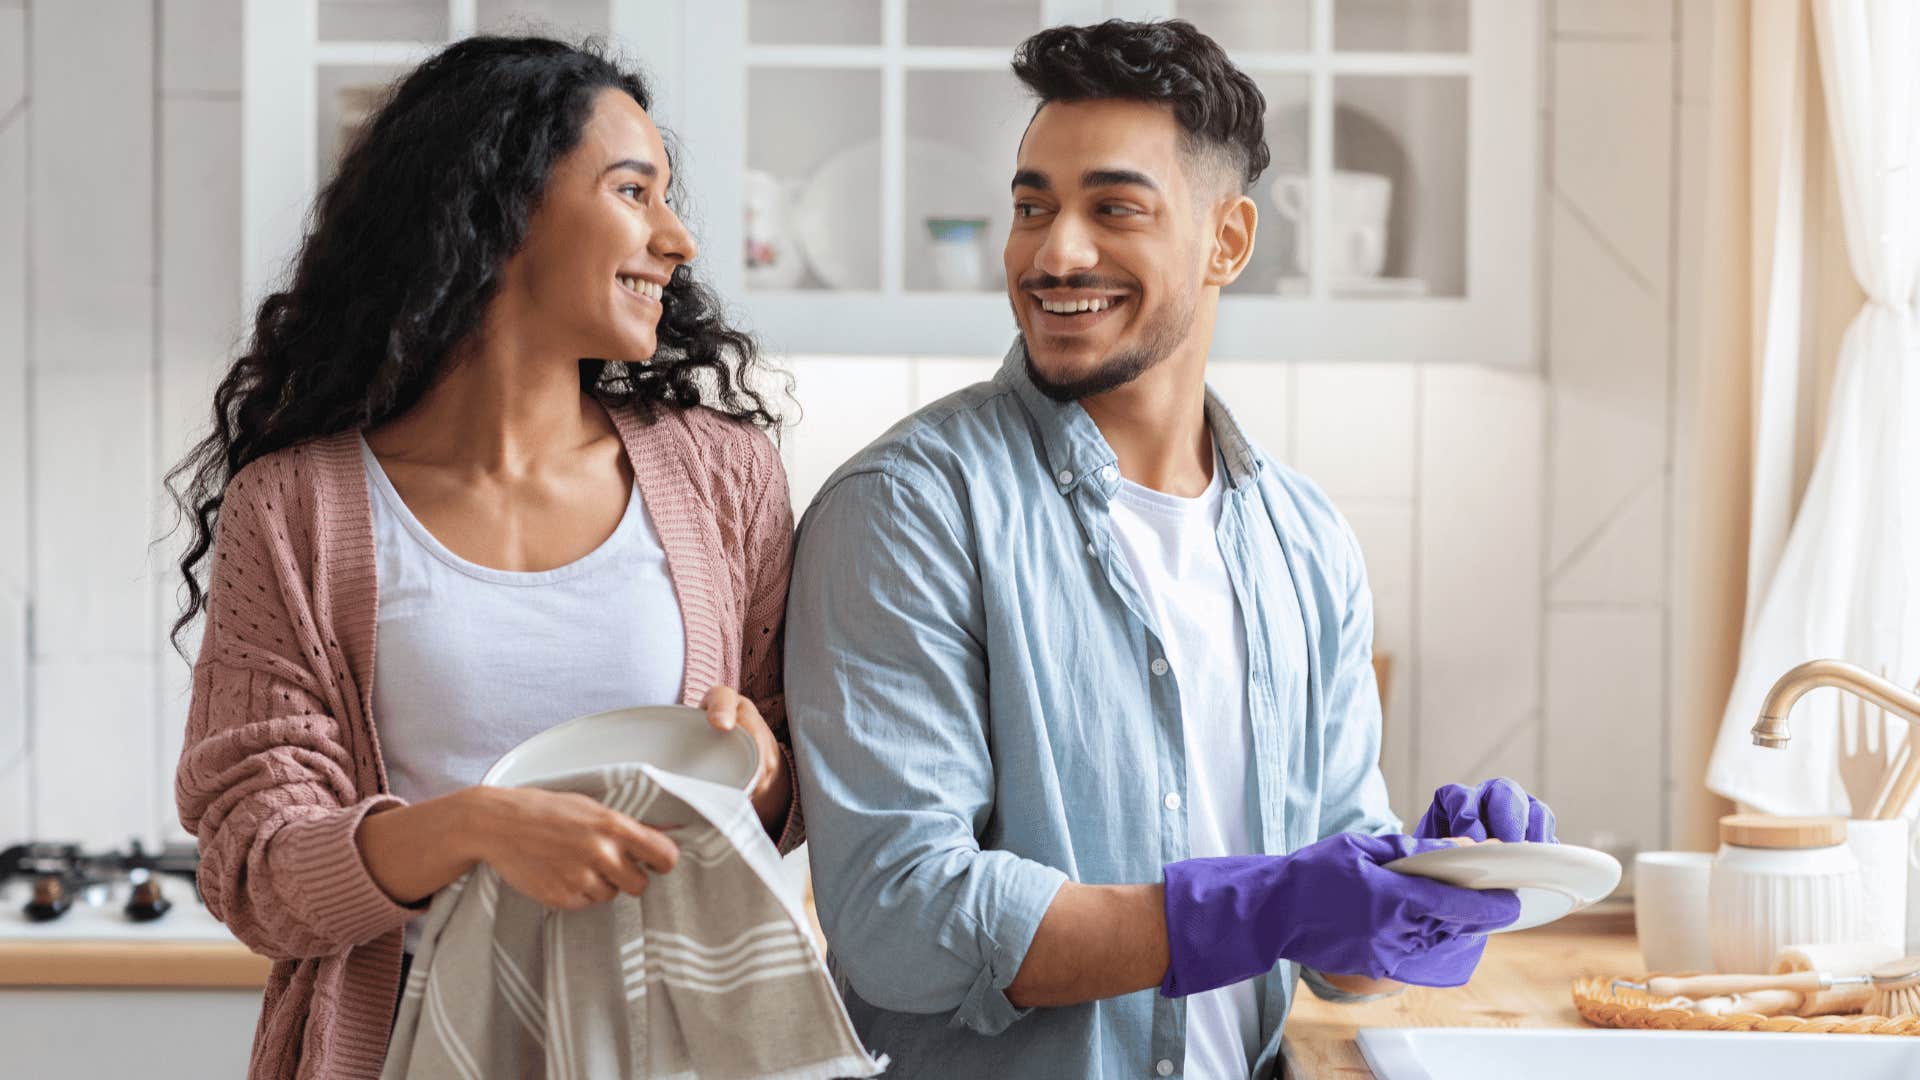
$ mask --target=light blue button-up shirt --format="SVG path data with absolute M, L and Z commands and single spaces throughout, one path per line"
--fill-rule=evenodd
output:
M 864 1041 L 904 1076 L 1055 1079 L 1182 1075 L 1186 1005 L 1149 990 L 1081 1005 L 1020 1010 L 1006 996 L 1042 917 L 1064 880 L 1100 885 L 1159 882 L 1164 864 L 1188 857 L 1187 774 L 1179 686 L 1208 672 L 1169 670 L 1158 632 L 1114 538 L 1109 505 L 1119 481 L 1114 452 L 1081 406 L 1054 402 L 1032 386 L 1018 342 L 996 377 L 917 411 L 839 469 L 817 495 L 799 530 L 786 634 L 786 699 L 809 834 L 816 903 L 849 1011 Z M 1227 471 L 1219 543 L 1245 621 L 1253 783 L 1248 829 L 1259 851 L 1283 854 L 1338 831 L 1398 831 L 1377 761 L 1381 713 L 1371 668 L 1372 606 L 1356 537 L 1319 490 L 1251 445 L 1219 399 L 1209 394 L 1206 414 Z M 1260 1076 L 1273 1068 L 1297 973 L 1284 961 L 1261 979 Z

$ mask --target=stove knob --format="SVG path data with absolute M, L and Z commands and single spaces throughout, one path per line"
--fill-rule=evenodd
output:
M 60 918 L 72 905 L 72 900 L 62 879 L 56 875 L 43 875 L 35 879 L 31 898 L 23 908 L 24 915 L 32 922 L 45 922 Z
M 153 877 L 136 884 L 124 909 L 127 917 L 134 922 L 146 922 L 158 919 L 169 911 L 173 903 L 162 895 L 159 881 Z

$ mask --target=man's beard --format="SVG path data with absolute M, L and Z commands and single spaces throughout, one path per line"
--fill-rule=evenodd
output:
M 1025 362 L 1028 377 L 1035 387 L 1052 400 L 1062 403 L 1075 402 L 1116 389 L 1129 383 L 1164 360 L 1189 336 L 1194 318 L 1196 302 L 1190 298 L 1186 305 L 1149 323 L 1142 341 L 1136 348 L 1120 352 L 1103 359 L 1091 372 L 1070 381 L 1055 381 L 1043 374 L 1033 360 L 1031 343 L 1026 343 Z

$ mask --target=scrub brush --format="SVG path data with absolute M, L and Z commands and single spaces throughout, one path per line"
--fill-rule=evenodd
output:
M 1920 957 L 1912 956 L 1876 967 L 1870 972 L 1873 990 L 1865 1009 L 1865 1013 L 1892 1018 L 1920 1015 Z

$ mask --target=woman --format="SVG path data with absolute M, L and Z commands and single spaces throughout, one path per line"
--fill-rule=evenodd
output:
M 524 738 L 571 716 L 632 704 L 700 703 L 715 728 L 747 730 L 762 750 L 751 802 L 784 852 L 802 838 L 780 701 L 779 643 L 792 528 L 785 479 L 764 428 L 777 421 L 746 379 L 759 364 L 752 339 L 723 323 L 714 298 L 688 275 L 696 246 L 667 200 L 673 176 L 643 81 L 594 52 L 540 39 L 473 38 L 450 47 L 409 74 L 349 150 L 320 198 L 290 286 L 262 303 L 251 342 L 215 393 L 214 430 L 174 472 L 197 535 L 182 563 L 189 602 L 174 631 L 206 616 L 176 794 L 183 824 L 201 840 L 200 887 L 209 909 L 253 949 L 275 960 L 252 1055 L 253 1076 L 375 1076 L 382 1066 L 411 926 L 434 893 L 482 862 L 527 896 L 569 910 L 641 890 L 676 859 L 672 840 L 581 795 L 475 787 L 489 762 Z

